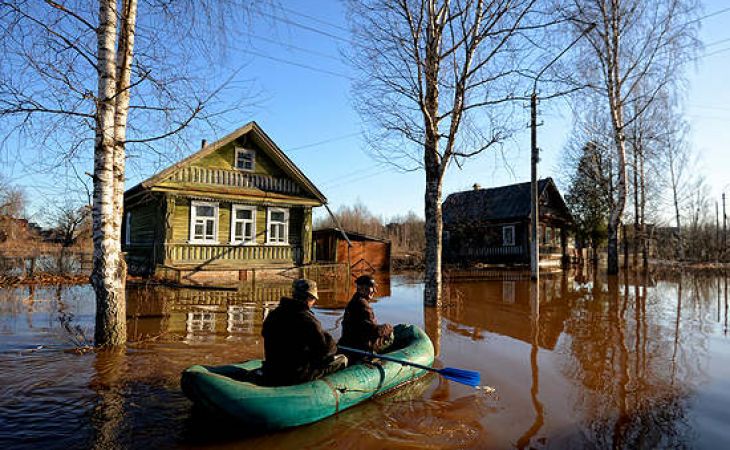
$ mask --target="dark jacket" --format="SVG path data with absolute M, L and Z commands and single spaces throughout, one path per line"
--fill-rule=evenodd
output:
M 379 346 L 393 331 L 392 325 L 386 324 L 378 324 L 371 306 L 367 299 L 356 292 L 346 307 L 342 324 L 342 336 L 338 344 L 371 352 Z
M 263 323 L 262 334 L 264 341 L 265 360 L 263 364 L 264 382 L 271 385 L 285 385 L 298 384 L 318 378 L 323 368 L 327 366 L 337 349 L 334 339 L 323 329 L 306 302 L 285 297 L 281 299 L 279 306 L 269 313 Z

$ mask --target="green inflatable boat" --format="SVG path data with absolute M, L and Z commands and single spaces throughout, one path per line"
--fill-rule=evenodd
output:
M 298 385 L 275 387 L 267 387 L 244 381 L 248 372 L 261 367 L 262 360 L 251 360 L 243 363 L 216 367 L 195 365 L 182 372 L 181 384 L 183 392 L 197 405 L 207 410 L 234 418 L 247 427 L 272 430 L 311 423 L 330 416 L 372 397 L 395 388 L 425 374 L 425 370 L 382 360 L 366 364 L 357 364 L 317 380 Z M 397 325 L 394 330 L 395 340 L 393 350 L 384 355 L 428 366 L 432 365 L 434 358 L 434 347 L 427 335 L 415 325 Z

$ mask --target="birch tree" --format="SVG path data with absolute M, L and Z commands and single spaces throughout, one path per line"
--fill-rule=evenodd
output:
M 91 281 L 96 297 L 95 343 L 100 346 L 125 344 L 126 340 L 125 286 L 126 266 L 121 254 L 121 227 L 127 151 L 130 144 L 150 148 L 153 142 L 174 136 L 203 115 L 203 109 L 214 91 L 201 77 L 194 77 L 193 53 L 210 54 L 211 38 L 227 20 L 242 19 L 243 6 L 225 11 L 226 2 L 165 1 L 143 0 L 144 15 L 138 17 L 138 0 L 53 1 L 0 0 L 0 115 L 2 131 L 8 136 L 22 137 L 63 155 L 70 162 L 80 150 L 89 146 L 93 134 L 93 233 L 94 251 Z M 142 34 L 142 49 L 136 47 L 139 30 Z M 129 103 L 134 91 L 138 103 Z M 130 130 L 136 132 L 133 138 L 127 137 Z
M 626 140 L 628 127 L 643 114 L 661 91 L 673 86 L 681 75 L 683 66 L 690 60 L 697 45 L 696 37 L 698 22 L 695 18 L 698 10 L 697 0 L 564 0 L 559 8 L 560 13 L 574 25 L 574 34 L 580 33 L 586 23 L 597 23 L 597 28 L 585 38 L 585 48 L 576 61 L 576 66 L 589 85 L 594 86 L 595 92 L 605 99 L 606 110 L 610 116 L 613 133 L 613 142 L 616 158 L 617 172 L 616 198 L 611 202 L 608 228 L 608 274 L 618 274 L 618 229 L 622 219 L 628 196 Z
M 353 1 L 349 3 L 354 52 L 352 60 L 361 75 L 353 87 L 356 105 L 366 124 L 366 137 L 375 156 L 403 170 L 423 170 L 425 174 L 425 278 L 424 301 L 426 305 L 439 306 L 441 295 L 442 197 L 443 179 L 451 163 L 461 165 L 464 161 L 500 144 L 516 124 L 511 122 L 508 105 L 520 91 L 518 72 L 533 47 L 523 35 L 529 28 L 542 26 L 537 18 L 531 20 L 537 0 L 496 1 L 480 0 L 377 0 Z

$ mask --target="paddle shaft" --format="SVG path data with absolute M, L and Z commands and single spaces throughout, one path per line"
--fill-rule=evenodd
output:
M 376 358 L 397 363 L 404 365 L 411 366 L 425 370 L 439 373 L 439 369 L 416 363 L 399 359 L 384 355 L 381 355 L 365 351 L 344 346 L 337 346 L 342 350 L 349 352 L 354 353 L 373 358 Z

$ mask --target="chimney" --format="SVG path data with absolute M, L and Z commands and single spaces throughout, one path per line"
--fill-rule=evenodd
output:
M 201 148 L 203 148 L 207 145 L 207 141 L 206 139 L 202 139 L 201 144 Z
M 473 185 L 473 189 L 476 190 L 482 189 L 481 188 L 481 187 L 478 183 L 474 183 Z

